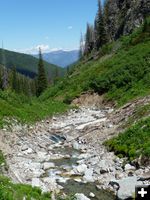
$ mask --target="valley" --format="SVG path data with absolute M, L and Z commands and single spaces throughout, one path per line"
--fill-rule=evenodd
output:
M 79 196 L 86 196 L 95 200 L 104 199 L 114 199 L 113 194 L 117 194 L 118 198 L 122 199 L 131 198 L 134 194 L 135 185 L 148 184 L 150 166 L 144 167 L 140 164 L 136 169 L 134 162 L 131 164 L 127 158 L 119 158 L 112 152 L 108 152 L 107 148 L 103 145 L 105 141 L 115 136 L 123 129 L 122 125 L 128 121 L 130 116 L 132 116 L 137 106 L 139 107 L 150 104 L 150 98 L 148 97 L 134 102 L 117 110 L 110 107 L 106 107 L 82 106 L 78 109 L 71 110 L 64 115 L 54 116 L 52 118 L 41 121 L 32 126 L 21 125 L 16 122 L 10 127 L 3 128 L 0 135 L 0 145 L 7 159 L 6 160 L 8 167 L 7 175 L 15 182 L 20 183 L 30 184 L 33 186 L 40 187 L 43 192 L 53 191 L 53 198 L 59 194 L 61 196 L 74 194 L 78 196 L 79 191 L 82 191 Z M 123 190 L 125 186 L 127 190 Z M 81 190 L 78 188 L 83 187 Z
M 89 1 L 85 4 L 78 0 L 70 2 L 45 0 L 45 5 L 39 1 L 34 4 L 30 0 L 30 5 L 26 2 L 18 3 L 19 9 L 12 14 L 14 26 L 5 49 L 2 42 L 2 49 L 0 49 L 0 200 L 123 200 L 136 199 L 136 186 L 146 187 L 150 185 L 150 14 L 150 6 L 147 0 L 128 1 L 124 0 L 98 0 Z M 8 32 L 3 28 L 0 37 L 6 40 Z M 6 23 L 11 27 L 10 20 L 6 18 Z M 16 37 L 20 32 L 24 37 Z M 17 8 L 9 2 L 14 10 Z M 14 23 L 20 21 L 19 26 Z M 28 15 L 25 9 L 27 5 Z M 89 20 L 86 26 L 85 20 Z M 68 51 L 64 49 L 73 49 Z

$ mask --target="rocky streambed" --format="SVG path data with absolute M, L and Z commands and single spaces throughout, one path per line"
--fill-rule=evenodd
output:
M 16 124 L 18 122 L 14 122 L 14 126 L 9 130 L 4 129 L 0 135 L 0 146 L 7 156 L 8 174 L 14 182 L 30 184 L 40 187 L 44 192 L 48 191 L 52 191 L 54 196 L 58 193 L 63 196 L 70 194 L 75 194 L 77 200 L 86 200 L 90 199 L 97 200 L 103 199 L 104 200 L 115 199 L 116 194 L 120 199 L 124 199 L 134 196 L 135 185 L 149 184 L 149 173 L 150 167 L 144 167 L 137 169 L 133 166 L 127 163 L 126 159 L 120 159 L 111 152 L 108 152 L 103 145 L 103 142 L 118 133 L 119 123 L 115 123 L 113 115 L 113 109 L 109 108 L 98 109 L 81 107 L 80 109 L 70 111 L 66 114 L 61 116 L 57 116 L 50 119 L 39 122 L 33 126 L 28 127 Z

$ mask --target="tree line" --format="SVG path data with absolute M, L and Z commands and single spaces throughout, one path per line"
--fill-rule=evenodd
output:
M 17 72 L 16 67 L 14 67 L 11 69 L 6 68 L 5 66 L 1 65 L 0 68 L 0 89 L 3 90 L 11 90 L 19 94 L 23 94 L 29 96 L 34 96 L 36 93 L 36 81 L 33 79 L 27 77 Z
M 97 11 L 94 23 L 94 25 L 92 25 L 88 23 L 87 24 L 86 33 L 84 38 L 82 34 L 81 33 L 80 46 L 80 58 L 81 58 L 88 55 L 93 51 L 97 51 L 104 45 L 109 42 L 109 34 L 107 31 L 107 22 L 109 13 L 108 12 L 108 0 L 105 0 L 105 3 L 103 8 L 102 5 L 101 0 L 98 0 L 98 11 Z
M 17 70 L 15 66 L 14 66 L 11 68 L 10 69 L 6 68 L 5 64 L 0 65 L 0 89 L 3 90 L 11 90 L 19 94 L 23 94 L 29 96 L 40 96 L 48 86 L 48 78 L 45 70 L 43 61 L 42 56 L 41 49 L 39 49 L 39 56 L 38 69 L 38 73 L 36 78 L 32 79 L 17 72 Z M 58 78 L 58 69 L 56 69 L 55 76 L 55 78 Z M 3 52 L 5 55 L 4 49 Z

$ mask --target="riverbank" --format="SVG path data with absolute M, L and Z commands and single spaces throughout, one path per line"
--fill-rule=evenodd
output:
M 20 125 L 15 120 L 13 125 L 8 130 L 5 128 L 1 131 L 0 138 L 0 146 L 4 153 L 5 153 L 8 167 L 8 176 L 16 183 L 25 183 L 40 187 L 45 192 L 52 191 L 54 195 L 58 193 L 63 196 L 65 196 L 71 193 L 81 193 L 78 188 L 83 188 L 82 193 L 90 199 L 99 200 L 103 194 L 103 199 L 113 199 L 114 197 L 111 192 L 116 195 L 121 199 L 125 199 L 134 195 L 135 185 L 149 184 L 148 176 L 149 176 L 150 167 L 142 167 L 137 169 L 135 166 L 131 165 L 126 158 L 119 159 L 113 152 L 108 152 L 103 143 L 107 140 L 118 134 L 121 129 L 121 125 L 134 111 L 135 103 L 131 110 L 130 105 L 124 107 L 119 110 L 114 110 L 109 107 L 100 108 L 86 107 L 81 107 L 77 110 L 71 110 L 66 114 L 61 116 L 57 116 L 37 123 L 33 126 Z

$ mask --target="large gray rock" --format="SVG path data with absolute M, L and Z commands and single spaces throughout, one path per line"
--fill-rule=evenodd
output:
M 90 192 L 89 196 L 93 198 L 95 197 L 95 194 L 91 192 Z
M 74 172 L 77 173 L 84 174 L 87 169 L 87 165 L 85 164 L 80 164 L 82 165 L 78 165 L 78 166 L 74 168 Z
M 109 162 L 105 160 L 101 160 L 98 165 L 98 166 L 100 170 L 100 172 L 101 174 L 109 172 Z
M 32 187 L 40 187 L 41 186 L 41 182 L 39 178 L 32 178 Z
M 91 167 L 89 170 L 88 168 L 85 172 L 85 176 L 84 174 L 83 179 L 85 182 L 94 182 L 93 174 L 93 170 Z
M 99 127 L 99 124 L 105 121 L 106 121 L 107 118 L 100 118 L 102 119 L 94 120 L 94 121 L 82 124 L 76 127 L 75 129 L 79 131 L 83 131 L 85 129 L 93 127 Z
M 26 145 L 24 145 L 21 147 L 21 151 L 25 151 L 29 148 L 28 145 L 24 144 Z
M 58 189 L 58 185 L 57 185 L 55 177 L 46 177 L 42 179 L 42 180 L 47 187 L 45 188 L 48 188 L 48 191 L 54 191 Z
M 148 172 L 140 175 L 139 180 L 143 181 L 148 180 L 150 180 L 150 171 L 148 171 Z
M 76 193 L 75 196 L 76 200 L 91 200 L 83 194 L 81 193 Z
M 117 192 L 117 197 L 122 200 L 130 198 L 134 198 L 135 194 L 135 186 L 138 185 L 142 185 L 142 182 L 138 182 L 137 179 L 137 177 L 133 176 L 135 177 L 128 177 L 121 180 L 114 180 L 109 183 L 113 186 L 116 185 L 120 186 L 119 187 L 119 190 Z
M 28 154 L 32 154 L 33 153 L 33 149 L 29 148 L 27 150 L 23 151 L 23 154 L 27 155 Z
M 80 146 L 78 142 L 76 140 L 75 143 L 74 141 L 72 145 L 75 150 L 79 150 L 80 148 Z
M 137 169 L 133 166 L 129 164 L 126 164 L 124 168 L 126 172 L 127 171 L 133 171 Z
M 45 162 L 43 165 L 43 169 L 46 170 L 50 168 L 54 168 L 55 166 L 55 164 L 51 162 Z

